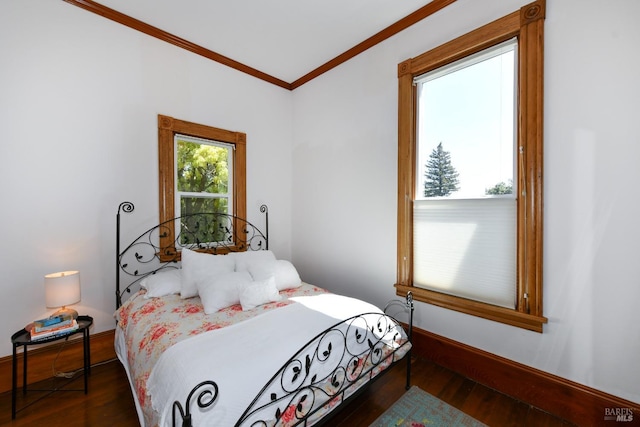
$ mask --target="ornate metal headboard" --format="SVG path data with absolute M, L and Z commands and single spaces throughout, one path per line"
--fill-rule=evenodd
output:
M 230 214 L 209 212 L 183 215 L 158 224 L 144 232 L 121 250 L 121 237 L 120 214 L 134 212 L 134 204 L 126 201 L 119 204 L 116 221 L 116 308 L 122 304 L 122 296 L 143 279 L 164 269 L 177 268 L 182 248 L 186 248 L 216 254 L 221 254 L 251 250 L 268 250 L 268 209 L 266 205 L 261 205 L 260 210 L 265 216 L 265 232 L 263 232 L 247 220 Z M 121 276 L 129 278 L 127 286 L 122 287 Z

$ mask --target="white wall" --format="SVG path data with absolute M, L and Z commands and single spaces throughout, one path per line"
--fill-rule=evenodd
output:
M 82 299 L 77 311 L 95 317 L 94 333 L 115 328 L 112 314 L 115 309 L 115 217 L 119 201 L 128 200 L 137 204 L 134 214 L 123 219 L 125 229 L 141 231 L 139 226 L 157 223 L 158 198 L 157 147 L 157 114 L 247 133 L 247 207 L 250 220 L 263 224 L 258 209 L 262 202 L 270 205 L 272 248 L 280 258 L 290 259 L 291 165 L 291 93 L 60 1 L 38 0 L 3 0 L 0 5 L 0 128 L 4 131 L 0 147 L 1 228 L 0 335 L 0 356 L 11 354 L 10 335 L 32 320 L 53 312 L 45 307 L 43 281 L 44 274 L 69 269 L 81 270 Z
M 640 295 L 640 241 L 638 184 L 640 180 L 640 84 L 638 80 L 640 32 L 634 17 L 640 15 L 640 3 L 634 0 L 607 2 L 600 0 L 548 0 L 545 41 L 544 311 L 549 320 L 542 335 L 418 302 L 416 320 L 418 327 L 636 402 L 640 402 L 640 320 L 637 312 Z M 394 296 L 396 237 L 397 133 L 397 63 L 522 7 L 528 0 L 460 1 L 300 88 L 294 92 L 293 247 L 294 261 L 305 281 L 381 304 Z

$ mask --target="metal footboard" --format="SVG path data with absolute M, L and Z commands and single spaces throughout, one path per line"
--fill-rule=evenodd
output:
M 411 337 L 413 318 L 413 299 L 410 292 L 404 301 L 392 301 L 385 309 L 399 305 L 409 313 L 408 331 L 402 336 L 402 325 L 393 317 L 379 313 L 366 313 L 341 321 L 316 336 L 291 357 L 261 390 L 234 426 L 303 426 L 321 424 L 327 419 L 318 419 L 328 410 L 345 402 L 375 377 L 406 356 L 407 363 L 407 389 L 410 384 L 410 365 Z M 190 408 L 192 398 L 199 391 L 197 402 L 200 409 L 214 404 L 218 394 L 218 387 L 214 381 L 205 381 L 192 389 L 183 405 L 174 401 L 173 426 L 192 427 Z

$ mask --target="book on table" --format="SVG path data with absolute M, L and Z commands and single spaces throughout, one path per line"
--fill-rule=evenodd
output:
M 53 337 L 70 333 L 78 329 L 78 325 L 76 320 L 72 318 L 71 323 L 47 329 L 39 332 L 35 330 L 35 323 L 28 325 L 26 329 L 29 331 L 32 341 L 35 341 Z
M 33 324 L 35 332 L 40 332 L 57 329 L 64 326 L 68 326 L 72 324 L 74 320 L 72 314 L 61 314 L 38 320 L 34 320 Z

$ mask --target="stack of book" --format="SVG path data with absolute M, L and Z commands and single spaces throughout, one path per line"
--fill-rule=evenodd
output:
M 78 329 L 77 321 L 70 315 L 63 314 L 49 317 L 44 319 L 39 319 L 28 325 L 26 329 L 29 331 L 32 341 L 46 339 L 60 335 L 67 334 Z

